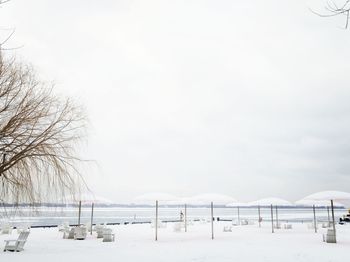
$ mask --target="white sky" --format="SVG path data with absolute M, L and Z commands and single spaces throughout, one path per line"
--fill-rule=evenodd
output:
M 91 122 L 88 145 L 84 149 L 84 157 L 98 161 L 98 168 L 85 168 L 84 173 L 91 188 L 98 194 L 118 202 L 127 201 L 142 193 L 160 191 L 183 196 L 207 192 L 225 193 L 244 201 L 275 195 L 294 201 L 316 191 L 332 189 L 349 191 L 350 175 L 350 91 L 349 84 L 350 32 L 342 29 L 344 18 L 325 19 L 312 14 L 309 9 L 321 10 L 325 2 L 316 0 L 258 1 L 207 0 L 167 1 L 64 0 L 58 1 L 36 0 L 13 0 L 0 9 L 0 26 L 16 28 L 16 34 L 8 44 L 9 48 L 24 45 L 14 53 L 20 58 L 33 64 L 43 79 L 55 82 L 59 91 L 73 96 L 86 107 Z

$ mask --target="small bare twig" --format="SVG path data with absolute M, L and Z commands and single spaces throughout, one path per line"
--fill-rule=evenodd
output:
M 13 35 L 15 33 L 15 29 L 12 29 L 12 30 L 9 35 L 4 39 L 6 40 L 3 40 L 0 44 L 0 46 L 4 45 L 8 40 L 9 42 L 9 40 Z

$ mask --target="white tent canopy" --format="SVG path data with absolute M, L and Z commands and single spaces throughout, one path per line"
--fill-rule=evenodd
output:
M 91 203 L 98 204 L 104 204 L 108 205 L 113 204 L 113 200 L 112 202 L 111 200 L 101 196 L 98 196 L 92 193 L 83 193 L 81 194 L 76 194 L 72 196 L 68 196 L 68 197 L 61 199 L 65 202 L 70 203 L 76 203 L 81 201 L 82 204 L 93 204 Z
M 272 197 L 268 197 L 270 198 L 265 198 L 251 202 L 248 204 L 251 206 L 268 206 L 272 205 L 281 207 L 282 206 L 289 207 L 287 206 L 292 206 L 294 205 L 290 202 L 286 200 L 280 198 Z
M 167 201 L 167 204 L 172 205 L 179 205 L 192 204 L 195 202 L 189 197 L 181 197 L 183 198 L 179 198 L 175 200 Z
M 302 199 L 300 200 L 295 202 L 296 205 L 301 206 L 311 206 L 315 205 L 315 207 L 329 207 L 331 205 L 329 200 L 314 200 Z M 340 203 L 334 202 L 334 207 L 344 207 L 344 205 Z
M 350 200 L 350 193 L 339 191 L 320 191 L 322 192 L 315 193 L 308 196 L 303 199 L 310 200 L 330 200 L 343 201 Z
M 217 205 L 225 205 L 229 203 L 235 202 L 239 202 L 236 199 L 230 196 L 225 195 L 221 194 L 210 193 L 208 194 L 203 194 L 197 195 L 193 197 L 188 199 L 190 201 L 189 204 L 208 204 L 212 202 L 213 202 Z
M 227 203 L 226 207 L 248 207 L 251 206 L 247 203 L 239 202 L 233 202 L 228 204 Z
M 155 201 L 159 201 L 165 203 L 169 203 L 180 200 L 181 199 L 173 195 L 165 193 L 161 193 L 153 192 L 154 193 L 149 193 L 138 196 L 134 199 L 133 203 L 140 204 L 154 204 Z

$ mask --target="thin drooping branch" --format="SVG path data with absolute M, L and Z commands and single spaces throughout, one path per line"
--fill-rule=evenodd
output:
M 325 11 L 323 12 L 317 12 L 313 10 L 310 9 L 313 13 L 321 17 L 328 17 L 341 16 L 341 15 L 345 16 L 345 29 L 347 29 L 349 24 L 350 12 L 350 0 L 342 0 L 344 1 L 340 4 L 339 4 L 332 0 L 328 1 L 327 0 L 325 7 Z
M 78 156 L 77 150 L 84 133 L 86 121 L 82 108 L 74 103 L 71 99 L 61 98 L 54 93 L 53 88 L 39 81 L 30 67 L 17 63 L 13 60 L 0 61 L 0 203 L 13 203 L 17 204 L 22 202 L 31 203 L 54 200 L 68 193 L 74 194 L 84 183 L 79 171 L 79 165 L 81 161 Z

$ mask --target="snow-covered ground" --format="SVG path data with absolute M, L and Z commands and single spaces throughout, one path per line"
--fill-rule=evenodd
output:
M 261 229 L 256 225 L 233 227 L 233 232 L 223 232 L 223 227 L 230 223 L 215 222 L 215 240 L 211 239 L 210 223 L 204 224 L 198 223 L 188 227 L 188 232 L 174 232 L 173 225 L 169 223 L 167 227 L 159 229 L 158 242 L 154 241 L 154 231 L 149 224 L 139 225 L 129 225 L 111 226 L 116 234 L 116 242 L 108 243 L 103 243 L 101 239 L 97 239 L 95 233 L 84 240 L 70 240 L 62 238 L 62 233 L 57 228 L 45 229 L 32 229 L 24 251 L 19 253 L 6 252 L 0 252 L 0 261 L 10 262 L 14 261 L 41 262 L 39 261 L 54 262 L 82 261 L 86 262 L 95 261 L 123 261 L 164 262 L 179 261 L 183 262 L 190 261 L 194 262 L 207 261 L 219 262 L 224 261 L 271 261 L 275 262 L 285 261 L 305 261 L 309 262 L 314 261 L 320 262 L 325 261 L 344 261 L 348 260 L 350 248 L 350 225 L 337 226 L 338 244 L 329 244 L 322 242 L 322 234 L 326 229 L 320 229 L 316 235 L 313 230 L 307 228 L 306 224 L 293 224 L 293 229 L 289 230 L 281 229 L 272 234 L 270 224 L 266 222 Z M 4 239 L 17 238 L 16 231 L 11 235 L 0 235 L 0 248 L 4 246 Z

